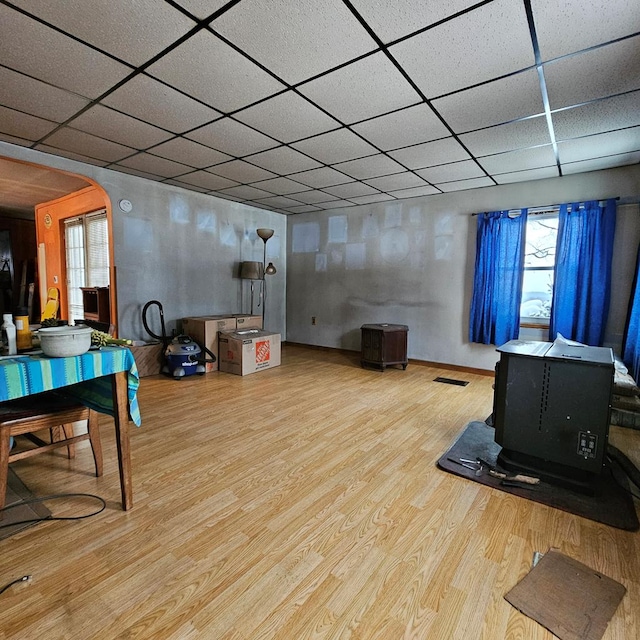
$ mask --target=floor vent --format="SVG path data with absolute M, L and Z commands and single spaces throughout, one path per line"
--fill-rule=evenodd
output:
M 469 384 L 469 382 L 467 381 L 454 379 L 443 377 L 438 377 L 434 379 L 435 382 L 439 382 L 447 384 L 455 385 L 460 386 L 465 386 Z

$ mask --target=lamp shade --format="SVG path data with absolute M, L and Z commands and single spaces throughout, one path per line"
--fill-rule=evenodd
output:
M 263 264 L 258 261 L 244 261 L 241 263 L 240 278 L 244 279 L 257 280 L 263 280 Z
M 266 266 L 265 270 L 265 274 L 268 275 L 273 275 L 277 272 L 276 268 L 272 262 L 271 262 Z
M 257 235 L 266 242 L 266 241 L 274 235 L 274 231 L 273 229 L 263 228 L 258 228 L 256 231 Z

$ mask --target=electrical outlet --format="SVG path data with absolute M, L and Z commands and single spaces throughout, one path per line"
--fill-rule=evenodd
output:
M 311 319 L 311 323 L 312 325 L 316 325 L 316 316 L 312 316 Z

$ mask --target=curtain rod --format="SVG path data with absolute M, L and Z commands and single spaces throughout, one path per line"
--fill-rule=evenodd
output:
M 547 213 L 555 213 L 559 210 L 560 204 L 552 204 L 550 205 L 546 205 L 531 207 L 524 207 L 517 209 L 509 209 L 507 213 L 517 213 L 519 214 L 522 208 L 527 208 L 530 215 L 539 215 Z M 488 212 L 478 212 L 470 214 L 472 217 L 483 214 Z M 620 200 L 620 196 L 616 196 L 618 197 L 608 199 L 615 199 L 616 201 Z M 599 200 L 599 203 L 605 203 L 607 199 L 603 200 Z

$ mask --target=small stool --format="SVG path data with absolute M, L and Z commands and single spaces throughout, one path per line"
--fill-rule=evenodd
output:
M 74 444 L 89 438 L 95 463 L 96 476 L 101 476 L 103 472 L 103 461 L 97 413 L 85 406 L 53 392 L 48 392 L 26 398 L 0 403 L 0 509 L 5 505 L 8 469 L 9 463 L 64 446 L 68 447 L 68 454 L 70 458 L 74 455 Z M 26 435 L 37 447 L 10 454 L 10 437 L 19 435 Z M 88 433 L 76 436 L 72 434 L 71 423 L 82 420 L 88 420 Z M 33 435 L 33 432 L 49 428 L 52 442 L 47 443 Z

